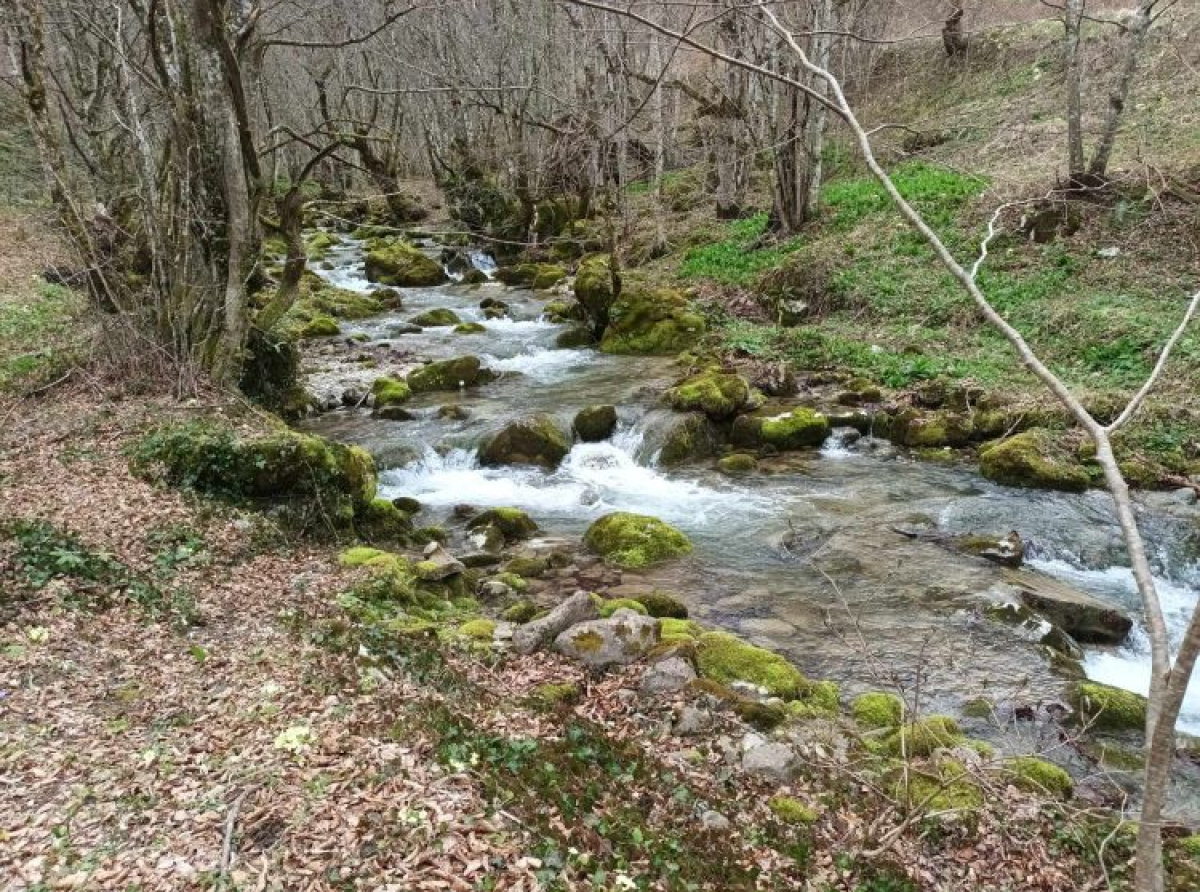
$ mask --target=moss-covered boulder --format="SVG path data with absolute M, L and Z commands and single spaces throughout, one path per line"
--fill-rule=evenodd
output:
M 377 379 L 373 382 L 371 390 L 374 397 L 374 404 L 377 409 L 385 407 L 403 404 L 411 398 L 412 392 L 406 381 L 386 376 Z
M 556 323 L 577 322 L 587 322 L 587 312 L 577 301 L 553 300 L 546 304 L 543 309 L 543 314 L 548 321 Z M 589 337 L 593 334 L 588 328 Z
M 496 621 L 485 618 L 476 618 L 465 622 L 458 626 L 457 635 L 481 642 L 491 642 L 494 636 L 496 628 Z
M 663 618 L 660 622 L 660 643 L 665 644 L 683 644 L 696 642 L 703 633 L 702 627 L 698 624 L 689 620 L 676 618 Z
M 736 446 L 758 448 L 769 446 L 781 451 L 793 451 L 819 448 L 828 437 L 831 429 L 829 419 L 823 414 L 813 409 L 801 406 L 775 415 L 743 415 L 736 418 L 730 433 L 730 439 Z
M 665 619 L 686 619 L 689 614 L 687 606 L 678 598 L 670 593 L 658 590 L 652 590 L 637 595 L 636 600 L 644 606 L 650 616 Z
M 472 518 L 467 525 L 469 531 L 491 526 L 498 530 L 506 543 L 513 543 L 529 538 L 539 530 L 536 522 L 525 512 L 517 508 L 501 507 L 486 510 Z
M 597 599 L 597 610 L 601 618 L 608 618 L 612 616 L 619 610 L 630 610 L 637 614 L 645 616 L 649 615 L 647 608 L 639 601 L 629 598 L 601 599 Z
M 964 744 L 966 739 L 955 720 L 946 716 L 936 715 L 901 725 L 886 738 L 885 745 L 888 751 L 896 756 L 900 755 L 926 757 L 938 749 L 951 748 Z
M 340 327 L 336 320 L 326 315 L 317 315 L 303 324 L 299 329 L 298 336 L 302 339 L 309 339 L 335 336 L 341 333 Z
M 892 784 L 892 793 L 897 800 L 909 802 L 915 808 L 922 811 L 967 811 L 978 808 L 984 804 L 983 792 L 971 774 L 962 763 L 952 759 L 943 759 L 921 771 L 895 772 Z
M 319 230 L 305 238 L 305 245 L 307 256 L 310 261 L 317 261 L 324 260 L 333 248 L 341 244 L 341 239 L 333 233 L 323 230 Z
M 948 411 L 932 413 L 921 413 L 914 410 L 909 410 L 895 417 L 892 424 L 893 439 L 902 444 L 914 448 L 928 448 L 961 447 L 968 444 L 973 434 L 973 422 L 968 415 Z
M 728 419 L 747 409 L 752 403 L 752 390 L 748 381 L 740 375 L 716 371 L 707 371 L 686 380 L 667 391 L 666 400 L 677 411 L 700 412 L 717 421 Z
M 620 277 L 614 272 L 611 255 L 602 254 L 591 254 L 582 258 L 578 267 L 574 284 L 574 290 L 578 303 L 585 311 L 594 332 L 601 333 L 608 325 L 611 308 L 619 293 L 621 284 Z
M 818 818 L 817 812 L 793 797 L 780 795 L 774 797 L 768 802 L 768 806 L 772 812 L 778 819 L 786 824 L 799 825 L 807 825 L 815 823 Z
M 811 689 L 811 683 L 793 665 L 780 655 L 749 643 L 728 632 L 707 632 L 700 636 L 696 651 L 697 667 L 702 677 L 725 684 L 737 681 L 748 682 L 766 689 L 769 694 L 787 700 L 799 699 Z
M 1097 729 L 1118 731 L 1127 730 L 1135 731 L 1144 729 L 1147 715 L 1147 699 L 1139 694 L 1095 682 L 1079 682 L 1072 691 L 1071 702 L 1076 711 L 1076 718 L 1079 724 Z
M 577 349 L 590 346 L 594 343 L 595 339 L 591 329 L 583 325 L 572 325 L 557 335 L 555 339 L 555 347 L 562 349 Z
M 901 723 L 904 712 L 903 703 L 897 695 L 886 692 L 867 692 L 855 698 L 851 706 L 852 714 L 856 722 L 863 728 L 872 729 L 897 728 Z
M 754 456 L 744 453 L 735 453 L 722 457 L 718 462 L 718 469 L 722 474 L 732 477 L 744 476 L 757 470 L 757 461 Z
M 501 614 L 501 618 L 506 621 L 511 623 L 520 624 L 528 622 L 535 618 L 539 614 L 539 609 L 534 602 L 527 600 L 520 600 L 506 608 Z
M 456 325 L 452 331 L 456 334 L 483 334 L 487 332 L 487 327 L 481 323 L 475 322 L 467 322 Z
M 599 405 L 586 408 L 577 413 L 573 421 L 572 427 L 579 440 L 583 442 L 601 442 L 611 437 L 617 426 L 618 418 L 615 406 L 609 405 Z
M 1088 488 L 1089 476 L 1086 470 L 1050 432 L 1043 430 L 1029 430 L 993 444 L 983 450 L 980 455 L 980 470 L 984 477 L 997 483 L 1010 486 L 1081 492 Z
M 461 319 L 457 314 L 446 308 L 434 308 L 411 318 L 410 323 L 424 328 L 433 327 L 447 327 L 461 324 Z
M 427 256 L 415 246 L 401 239 L 380 239 L 370 243 L 366 256 L 365 269 L 366 278 L 370 281 L 398 287 L 430 287 L 447 282 L 445 271 L 437 261 Z
M 513 465 L 535 465 L 554 469 L 570 451 L 572 441 L 554 417 L 544 414 L 538 414 L 511 422 L 487 440 L 480 452 L 480 462 L 486 466 Z
M 610 309 L 609 323 L 601 340 L 600 349 L 605 352 L 615 354 L 669 355 L 677 353 L 690 347 L 703 335 L 705 328 L 704 318 L 693 310 L 684 295 L 676 290 L 638 285 L 625 287 Z
M 385 499 L 376 498 L 359 510 L 356 517 L 355 528 L 359 535 L 368 541 L 390 544 L 407 544 L 413 531 L 412 523 L 409 515 L 402 511 L 392 502 Z
M 665 466 L 672 466 L 691 460 L 709 458 L 715 455 L 721 447 L 721 433 L 703 413 L 689 413 L 676 419 L 666 431 L 658 456 L 659 463 Z
M 502 283 L 511 287 L 522 287 L 537 290 L 548 290 L 567 277 L 567 271 L 561 264 L 547 263 L 523 263 L 517 265 L 501 267 L 496 271 L 496 278 Z
M 1004 778 L 1018 787 L 1034 793 L 1059 798 L 1069 798 L 1073 791 L 1073 782 L 1069 773 L 1057 765 L 1044 759 L 1033 756 L 1023 756 L 1007 760 L 1001 768 Z
M 157 474 L 171 484 L 237 500 L 247 499 L 277 504 L 287 519 L 305 528 L 315 524 L 348 526 L 375 501 L 376 473 L 373 459 L 364 450 L 285 429 L 257 436 L 243 435 L 221 424 L 209 422 L 164 425 L 143 438 L 134 449 L 131 463 L 135 472 L 149 477 Z
M 479 357 L 469 355 L 447 360 L 433 362 L 410 373 L 405 381 L 414 393 L 457 390 L 463 387 L 473 387 L 495 380 L 497 374 L 483 367 Z
M 459 283 L 467 286 L 486 284 L 489 280 L 487 274 L 481 270 L 476 268 L 472 268 L 463 272 Z
M 684 534 L 657 518 L 625 512 L 616 512 L 600 518 L 589 527 L 584 538 L 585 545 L 609 563 L 627 569 L 637 569 L 686 555 L 692 551 L 692 545 Z

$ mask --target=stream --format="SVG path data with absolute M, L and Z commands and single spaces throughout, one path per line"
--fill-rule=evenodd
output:
M 381 496 L 413 496 L 425 507 L 419 522 L 453 525 L 454 505 L 522 507 L 550 536 L 578 537 L 596 517 L 619 509 L 657 516 L 688 533 L 696 550 L 685 560 L 625 578 L 677 592 L 701 623 L 724 627 L 787 655 L 808 675 L 836 679 L 847 693 L 901 683 L 921 696 L 922 708 L 956 714 L 970 697 L 1049 703 L 1064 698 L 1065 680 L 1050 671 L 1038 642 L 1017 628 L 985 618 L 984 611 L 1002 572 L 992 564 L 894 533 L 891 527 L 924 523 L 950 533 L 1019 533 L 1027 546 L 1027 565 L 1137 614 L 1138 601 L 1106 492 L 1074 495 L 999 487 L 966 468 L 911 460 L 885 443 L 867 438 L 850 446 L 836 436 L 817 454 L 790 453 L 762 462 L 762 472 L 732 480 L 701 464 L 663 470 L 656 463 L 657 445 L 672 415 L 659 401 L 678 374 L 670 358 L 609 356 L 590 349 L 554 349 L 562 326 L 541 320 L 545 296 L 492 284 L 403 289 L 404 310 L 343 326 L 343 333 L 393 343 L 417 361 L 475 354 L 502 377 L 489 385 L 456 393 L 419 394 L 406 406 L 418 417 L 402 422 L 373 419 L 367 409 L 339 409 L 308 420 L 306 429 L 369 448 L 381 466 Z M 475 457 L 478 443 L 511 419 L 535 412 L 550 412 L 568 425 L 579 408 L 616 404 L 621 424 L 611 441 L 576 445 L 558 469 L 482 468 Z M 1200 593 L 1200 524 L 1195 507 L 1155 494 L 1140 501 L 1140 520 L 1153 560 L 1172 635 L 1180 636 Z M 1145 693 L 1149 674 L 1148 643 L 1140 622 L 1122 647 L 1086 647 L 1084 668 L 1096 680 Z M 363 292 L 376 288 L 364 278 L 361 245 L 350 239 L 334 249 L 322 277 L 342 288 Z M 396 325 L 437 306 L 487 326 L 484 334 L 457 334 L 447 327 L 390 337 Z M 1200 735 L 1200 689 L 1192 685 L 1179 729 Z M 509 318 L 487 320 L 478 304 L 489 295 L 509 304 Z M 464 419 L 440 417 L 438 408 L 453 403 L 468 411 Z M 490 273 L 490 259 L 475 254 L 475 264 Z

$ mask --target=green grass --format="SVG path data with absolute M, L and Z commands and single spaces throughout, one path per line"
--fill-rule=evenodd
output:
M 903 197 L 915 206 L 935 228 L 952 223 L 960 209 L 987 187 L 987 180 L 981 177 L 969 176 L 924 162 L 910 162 L 894 169 L 891 173 L 893 181 Z M 895 215 L 896 211 L 881 184 L 869 176 L 830 181 L 822 191 L 823 214 L 821 224 L 823 229 L 844 232 L 854 228 L 868 217 L 882 214 Z
M 799 238 L 782 243 L 754 249 L 754 245 L 766 231 L 768 220 L 766 212 L 725 224 L 725 238 L 711 244 L 692 249 L 685 255 L 678 274 L 685 279 L 701 279 L 734 286 L 748 286 L 765 271 L 777 267 L 786 255 L 800 246 Z
M 0 392 L 22 390 L 46 383 L 61 375 L 75 362 L 78 345 L 77 321 L 83 309 L 83 300 L 67 288 L 41 283 L 25 294 L 0 297 Z

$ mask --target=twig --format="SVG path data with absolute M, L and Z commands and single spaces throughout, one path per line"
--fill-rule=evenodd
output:
M 224 833 L 219 871 L 223 875 L 228 875 L 234 855 L 234 836 L 237 817 L 243 803 L 253 788 L 246 788 L 234 801 L 227 814 L 224 826 Z

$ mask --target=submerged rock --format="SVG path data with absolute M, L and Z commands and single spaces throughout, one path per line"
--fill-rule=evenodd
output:
M 576 415 L 572 426 L 578 438 L 583 442 L 598 442 L 606 440 L 611 437 L 617 426 L 618 418 L 615 406 L 609 405 L 600 405 L 585 408 Z
M 1090 480 L 1086 470 L 1047 430 L 1029 430 L 987 447 L 980 455 L 980 470 L 984 477 L 997 483 L 1010 486 L 1038 488 L 1073 492 L 1082 492 L 1088 488 Z
M 568 599 L 556 607 L 546 616 L 524 623 L 516 628 L 513 633 L 513 647 L 518 653 L 527 654 L 534 652 L 552 641 L 565 630 L 580 623 L 597 618 L 597 610 L 590 592 L 578 591 Z
M 572 626 L 558 635 L 555 641 L 555 650 L 594 669 L 633 663 L 645 656 L 659 641 L 659 624 L 657 620 L 627 609 L 619 609 L 610 618 L 587 621 Z
M 451 310 L 444 308 L 435 308 L 420 314 L 410 320 L 411 324 L 424 328 L 429 327 L 446 327 L 459 325 L 462 321 L 460 317 Z
M 534 465 L 555 469 L 572 448 L 570 438 L 553 417 L 545 414 L 538 414 L 512 422 L 488 440 L 480 451 L 480 462 L 486 466 L 511 465 Z
M 657 518 L 625 512 L 616 512 L 600 518 L 591 525 L 585 534 L 584 542 L 592 551 L 602 556 L 611 564 L 628 569 L 636 569 L 682 556 L 691 552 L 693 546 L 684 534 Z
M 721 447 L 721 436 L 719 431 L 711 421 L 702 413 L 692 412 L 673 422 L 666 432 L 659 452 L 658 461 L 665 466 L 675 465 L 691 460 L 709 458 L 716 454 Z
M 1003 575 L 1004 585 L 1031 609 L 1063 629 L 1079 642 L 1099 644 L 1121 644 L 1132 629 L 1132 619 L 1125 613 L 1102 600 L 1043 574 L 1026 571 L 1009 571 Z

